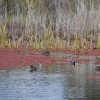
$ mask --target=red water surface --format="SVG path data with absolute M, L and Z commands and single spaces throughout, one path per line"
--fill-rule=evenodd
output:
M 1 71 L 3 69 L 16 68 L 29 66 L 33 64 L 35 64 L 42 63 L 44 67 L 45 66 L 56 65 L 58 65 L 56 64 L 63 65 L 67 64 L 70 60 L 71 59 L 67 57 L 63 58 L 54 58 L 50 56 L 44 55 L 43 55 L 40 53 L 38 53 L 34 52 L 32 48 L 24 49 L 26 48 L 13 49 L 5 48 L 1 48 L 0 51 L 0 67 Z M 71 50 L 67 49 L 63 51 L 60 51 L 61 52 L 63 52 L 81 55 L 89 55 L 96 56 L 100 56 L 100 50 L 96 50 L 84 52 L 82 52 L 76 53 L 78 52 Z M 87 59 L 81 59 L 76 61 L 80 62 L 89 62 L 89 60 Z M 55 52 L 60 52 L 59 51 L 57 51 Z M 73 59 L 75 59 L 74 57 Z
M 57 62 L 61 59 L 56 59 L 51 57 L 47 55 L 43 55 L 40 53 L 36 54 L 38 53 L 33 52 L 33 50 L 29 49 L 28 50 L 22 49 L 13 49 L 3 48 L 5 49 L 0 49 L 0 67 L 1 71 L 3 69 L 16 68 L 30 66 L 30 65 L 35 64 L 42 63 L 43 66 L 46 66 L 55 65 L 59 63 Z
M 53 51 L 58 51 L 62 52 L 60 51 L 67 53 L 78 55 L 83 55 L 96 56 L 100 56 L 100 49 L 87 50 L 82 50 L 84 51 L 80 50 L 79 49 L 79 53 L 76 49 L 67 48 L 63 50 L 55 50 Z
M 100 77 L 96 78 L 98 77 L 86 77 L 86 80 L 99 80 L 100 82 Z
M 94 60 L 86 59 L 77 59 L 76 62 L 81 63 L 88 63 Z

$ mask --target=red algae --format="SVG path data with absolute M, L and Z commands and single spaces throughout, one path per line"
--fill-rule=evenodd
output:
M 86 80 L 100 80 L 100 78 L 98 77 L 86 77 Z
M 85 63 L 91 61 L 88 59 L 78 59 L 74 57 L 72 58 L 65 56 L 67 57 L 58 58 L 54 58 L 50 56 L 42 55 L 40 53 L 36 54 L 36 53 L 32 51 L 34 50 L 30 47 L 31 48 L 21 48 L 17 49 L 1 48 L 0 51 L 0 67 L 1 71 L 3 69 L 7 69 L 17 67 L 17 68 L 22 67 L 31 66 L 29 65 L 41 63 L 44 65 L 42 66 L 44 66 L 59 65 L 57 64 L 62 65 L 66 65 L 70 60 L 75 59 L 76 59 L 76 62 Z M 73 50 L 67 49 L 66 49 L 62 51 L 60 50 L 56 51 L 59 52 L 63 52 L 72 54 L 81 55 L 85 54 L 95 56 L 100 56 L 100 50 L 97 50 L 87 51 L 87 53 L 85 52 L 80 52 L 78 53 Z
M 98 76 L 100 76 L 100 72 L 95 74 Z
M 63 50 L 58 50 L 59 53 L 59 51 L 62 52 L 72 54 L 81 56 L 82 55 L 97 56 L 100 56 L 100 49 L 87 50 L 82 50 L 84 51 L 80 50 L 79 49 L 79 53 L 78 50 L 70 48 L 67 48 Z M 56 50 L 55 50 L 56 52 L 58 51 Z
M 100 63 L 100 62 L 96 62 L 93 64 L 95 64 L 99 65 Z
M 49 59 L 49 55 L 48 57 L 46 56 L 41 55 L 37 55 L 31 52 L 30 52 L 26 55 L 24 50 L 23 52 L 20 50 L 13 49 L 9 49 L 5 48 L 7 49 L 0 49 L 0 69 L 7 69 L 15 67 L 21 67 L 30 66 L 32 64 L 37 64 L 37 63 L 45 61 L 47 59 Z
M 94 60 L 84 59 L 77 59 L 76 62 L 81 63 L 86 63 Z

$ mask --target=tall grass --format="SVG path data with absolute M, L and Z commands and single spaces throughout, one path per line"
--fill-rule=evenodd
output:
M 11 4 L 13 9 L 11 9 L 7 10 L 9 6 L 10 5 L 6 3 L 5 5 L 0 2 L 0 25 L 1 29 L 6 23 L 6 27 L 5 32 L 1 32 L 4 34 L 5 33 L 6 37 L 5 41 L 9 41 L 9 44 L 13 47 L 17 47 L 17 48 L 24 45 L 24 46 L 29 47 L 27 46 L 32 46 L 35 50 L 44 49 L 48 50 L 56 48 L 57 49 L 63 49 L 67 47 L 71 47 L 77 49 L 83 49 L 81 50 L 87 49 L 100 48 L 100 38 L 99 40 L 100 34 L 100 19 L 99 21 L 100 15 L 100 9 L 99 0 L 87 0 L 89 1 L 83 0 L 28 0 L 23 0 L 23 2 L 20 2 L 20 0 L 18 1 L 12 3 L 14 4 Z M 2 42 L 2 35 L 1 37 L 1 44 Z

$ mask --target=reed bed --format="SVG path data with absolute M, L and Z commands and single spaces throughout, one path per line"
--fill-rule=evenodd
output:
M 0 47 L 18 48 L 22 46 L 26 47 L 30 46 L 34 48 L 34 50 L 47 50 L 58 49 L 62 50 L 68 47 L 79 50 L 79 49 L 84 50 L 90 49 L 91 50 L 95 48 L 100 50 L 100 9 L 99 0 L 95 0 L 95 4 L 93 0 L 88 0 L 88 2 L 85 1 L 87 0 L 78 0 L 74 1 L 66 0 L 29 0 L 31 1 L 26 0 L 22 0 L 22 2 L 19 0 L 15 2 L 13 0 L 12 4 L 5 3 L 1 0 L 0 3 Z M 10 0 L 7 1 L 10 2 Z M 12 8 L 9 7 L 11 6 Z

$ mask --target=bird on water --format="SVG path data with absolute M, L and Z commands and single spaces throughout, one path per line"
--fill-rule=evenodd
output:
M 42 66 L 43 67 L 41 63 L 38 64 L 30 65 L 30 72 L 37 71 L 38 70 L 42 70 Z
M 46 55 L 50 55 L 50 51 L 42 51 L 41 54 Z
M 75 60 L 74 60 L 69 63 L 75 67 L 76 63 L 76 61 Z
M 98 66 L 94 65 L 94 67 L 96 71 L 100 71 L 100 65 Z

